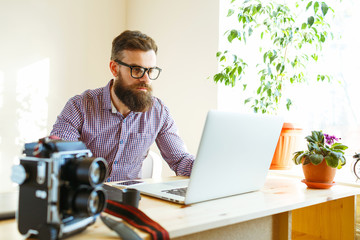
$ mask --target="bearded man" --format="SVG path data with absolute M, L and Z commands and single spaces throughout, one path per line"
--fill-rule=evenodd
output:
M 163 158 L 177 175 L 189 176 L 193 165 L 194 156 L 188 153 L 168 109 L 162 101 L 152 95 L 151 81 L 156 80 L 161 72 L 160 68 L 156 66 L 157 46 L 153 39 L 138 31 L 125 31 L 113 40 L 110 64 L 110 70 L 114 77 L 105 87 L 92 90 L 87 90 L 80 95 L 76 95 L 69 100 L 60 114 L 57 118 L 50 135 L 69 141 L 82 141 L 92 152 L 94 157 L 102 157 L 107 160 L 109 168 L 108 182 L 140 178 L 142 163 L 147 156 L 151 145 L 156 142 Z

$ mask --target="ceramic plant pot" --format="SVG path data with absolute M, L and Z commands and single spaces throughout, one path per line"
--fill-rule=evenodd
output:
M 272 161 L 270 168 L 272 170 L 283 170 L 290 169 L 293 165 L 292 158 L 292 154 L 299 149 L 300 144 L 303 139 L 302 133 L 302 129 L 295 125 L 291 123 L 284 123 L 282 129 L 277 145 Z
M 302 166 L 305 178 L 303 181 L 306 184 L 311 188 L 329 188 L 333 186 L 334 185 L 334 181 L 333 180 L 335 176 L 337 169 L 335 168 L 329 167 L 326 163 L 325 158 L 321 163 L 317 165 L 313 165 L 312 163 L 307 164 Z

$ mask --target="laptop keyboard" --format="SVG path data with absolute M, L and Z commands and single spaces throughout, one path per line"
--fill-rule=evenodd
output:
M 166 190 L 161 191 L 163 192 L 176 195 L 185 197 L 186 193 L 187 187 L 182 187 L 184 188 L 178 188 Z

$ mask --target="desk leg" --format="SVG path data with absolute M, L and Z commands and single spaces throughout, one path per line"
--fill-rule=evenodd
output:
M 292 211 L 292 238 L 297 240 L 308 239 L 345 240 L 350 239 L 354 239 L 355 235 L 355 196 L 334 200 L 311 206 L 298 209 Z
M 273 224 L 272 239 L 281 240 L 286 240 L 291 239 L 291 232 L 292 226 L 291 228 L 292 222 L 292 213 L 290 212 L 284 212 L 282 213 L 276 214 L 272 216 L 273 218 Z
M 355 233 L 356 237 L 355 238 L 356 240 L 360 240 L 360 195 L 357 195 L 356 198 L 356 212 L 355 217 L 356 215 L 355 220 Z

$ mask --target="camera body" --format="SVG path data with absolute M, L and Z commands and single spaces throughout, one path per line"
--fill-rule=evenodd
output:
M 92 158 L 92 154 L 82 142 L 69 142 L 46 138 L 40 139 L 38 143 L 31 143 L 25 144 L 25 156 L 20 158 L 20 164 L 13 167 L 12 176 L 12 180 L 19 184 L 19 203 L 17 215 L 18 227 L 20 233 L 24 235 L 36 237 L 40 239 L 56 239 L 63 238 L 81 231 L 95 222 L 96 218 L 105 207 L 107 198 L 105 190 L 102 187 L 103 182 L 107 177 L 108 172 L 107 163 L 103 158 Z

